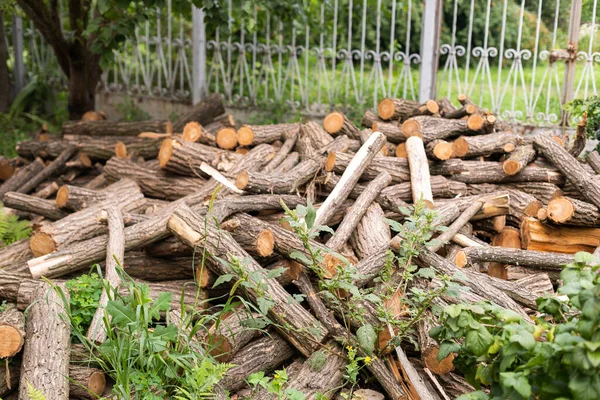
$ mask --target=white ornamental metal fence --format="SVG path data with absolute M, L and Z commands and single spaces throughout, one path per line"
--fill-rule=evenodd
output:
M 207 32 L 202 10 L 193 9 L 191 20 L 172 12 L 170 0 L 165 10 L 156 10 L 155 17 L 136 29 L 134 34 L 115 55 L 113 64 L 104 73 L 99 90 L 139 96 L 152 96 L 173 100 L 196 101 L 205 94 L 219 92 L 230 105 L 243 106 L 277 105 L 301 113 L 322 114 L 334 108 L 362 109 L 375 106 L 384 96 L 422 99 L 444 96 L 454 99 L 460 93 L 466 93 L 476 102 L 507 120 L 529 124 L 552 125 L 560 123 L 562 104 L 572 99 L 598 94 L 600 69 L 600 12 L 597 0 L 336 0 L 320 2 L 307 22 L 306 17 L 283 21 L 271 10 L 254 8 L 251 27 L 244 21 L 234 24 L 238 9 L 231 0 L 226 1 L 230 24 Z M 9 42 L 15 53 L 14 76 L 39 77 L 60 85 L 65 83 L 48 48 L 30 22 L 26 21 L 21 35 L 17 21 Z M 25 45 L 19 49 L 19 36 Z

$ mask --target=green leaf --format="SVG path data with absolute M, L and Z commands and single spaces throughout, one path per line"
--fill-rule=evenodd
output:
M 437 361 L 440 362 L 447 357 L 452 353 L 457 353 L 459 352 L 461 348 L 460 344 L 453 342 L 445 341 L 440 344 L 440 345 L 437 357 Z
M 287 268 L 283 267 L 279 268 L 276 268 L 268 271 L 267 275 L 266 276 L 267 279 L 271 279 L 279 277 L 283 275 L 287 270 Z
M 377 338 L 377 333 L 374 327 L 369 324 L 365 324 L 358 329 L 356 333 L 358 341 L 360 346 L 368 355 L 372 355 L 374 351 Z
M 511 388 L 524 398 L 528 400 L 531 395 L 532 389 L 527 379 L 524 375 L 520 373 L 510 372 L 504 372 L 500 374 L 500 381 L 501 385 L 505 388 Z
M 172 300 L 172 296 L 173 296 L 171 292 L 160 292 L 157 298 L 154 302 L 151 309 L 151 312 L 167 311 L 170 310 L 170 305 Z
M 275 304 L 275 302 L 264 297 L 259 297 L 257 300 L 257 304 L 262 315 L 267 315 L 269 311 Z
M 226 283 L 232 280 L 235 276 L 236 275 L 230 274 L 223 274 L 225 275 L 221 275 L 218 277 L 213 285 L 213 289 L 214 288 L 224 283 Z
M 472 352 L 475 356 L 480 356 L 486 353 L 489 348 L 494 342 L 494 337 L 482 326 L 477 329 L 473 329 L 468 331 L 465 338 L 465 347 Z
M 303 253 L 297 250 L 295 250 L 290 253 L 290 258 L 299 262 L 305 265 L 311 265 L 312 263 L 310 259 Z
M 307 203 L 306 213 L 305 217 L 305 221 L 308 228 L 309 230 L 313 227 L 316 217 L 316 211 L 309 200 Z
M 420 268 L 415 275 L 426 279 L 431 279 L 435 278 L 435 271 L 431 268 Z
M 584 264 L 590 264 L 593 260 L 593 255 L 589 253 L 585 252 L 577 252 L 574 257 L 574 261 L 577 263 Z
M 510 336 L 510 341 L 519 343 L 521 346 L 527 350 L 532 350 L 535 346 L 536 342 L 532 334 L 528 330 L 522 329 Z
M 585 375 L 582 373 L 576 371 L 571 374 L 568 386 L 573 395 L 573 398 L 579 400 L 596 400 L 600 398 L 600 375 L 597 374 L 593 375 Z
M 109 301 L 106 306 L 106 310 L 111 317 L 113 324 L 122 324 L 126 325 L 133 322 L 137 322 L 136 321 L 135 311 L 125 305 L 120 301 Z

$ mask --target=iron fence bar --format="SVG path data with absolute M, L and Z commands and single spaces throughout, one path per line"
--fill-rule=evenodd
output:
M 197 103 L 207 94 L 206 75 L 206 37 L 204 17 L 205 18 L 204 10 L 195 6 L 192 6 L 192 19 L 193 23 L 192 30 L 192 50 L 193 54 L 192 69 L 193 73 L 192 84 L 192 99 L 193 105 Z
M 567 50 L 571 57 L 566 61 L 566 65 L 563 86 L 563 91 L 561 101 L 562 106 L 573 99 L 576 64 L 576 57 L 579 38 L 582 6 L 582 0 L 572 0 L 571 4 Z M 561 109 L 561 122 L 563 126 L 567 125 L 569 116 L 567 112 Z
M 441 26 L 442 6 L 442 0 L 424 0 L 423 21 L 421 36 L 421 59 L 419 89 L 419 101 L 423 102 L 436 97 L 436 81 L 439 53 L 439 46 Z

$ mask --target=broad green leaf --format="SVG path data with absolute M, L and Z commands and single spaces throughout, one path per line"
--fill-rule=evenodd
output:
M 310 201 L 308 201 L 307 204 L 306 214 L 305 217 L 305 221 L 308 228 L 309 229 L 313 227 L 316 217 L 316 211 L 314 207 L 312 205 Z
M 122 324 L 126 325 L 136 321 L 135 311 L 125 305 L 120 301 L 109 301 L 106 307 L 106 310 L 111 317 L 113 324 Z
M 494 338 L 483 326 L 478 329 L 469 330 L 466 335 L 465 340 L 465 347 L 471 351 L 475 356 L 480 356 L 486 353 L 491 345 L 494 343 Z
M 459 352 L 461 348 L 460 344 L 453 342 L 445 341 L 440 344 L 440 345 L 437 357 L 437 361 L 439 362 L 446 358 L 449 354 L 453 353 L 457 353 Z
M 530 398 L 532 389 L 526 377 L 519 373 L 509 372 L 500 373 L 500 382 L 503 387 L 513 389 L 520 395 L 526 399 Z
M 373 326 L 368 324 L 362 326 L 358 329 L 356 333 L 358 341 L 360 346 L 368 355 L 372 355 L 374 351 L 377 338 L 377 333 Z
M 287 269 L 283 267 L 274 269 L 268 271 L 266 277 L 267 279 L 271 279 L 276 278 L 282 275 L 287 271 Z
M 231 281 L 235 276 L 236 275 L 230 274 L 223 274 L 225 275 L 221 275 L 218 277 L 213 285 L 213 289 L 214 288 L 224 283 Z

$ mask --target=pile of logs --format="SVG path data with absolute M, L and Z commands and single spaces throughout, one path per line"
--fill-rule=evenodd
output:
M 0 195 L 5 211 L 33 221 L 32 236 L 0 249 L 0 299 L 8 301 L 0 313 L 0 357 L 13 360 L 0 370 L 0 397 L 19 390 L 19 398 L 26 398 L 27 382 L 50 398 L 94 398 L 105 390 L 105 373 L 81 363 L 81 349 L 70 343 L 69 325 L 61 318 L 62 302 L 42 278 L 49 278 L 64 288 L 64 280 L 88 272 L 93 264 L 101 264 L 112 287 L 120 285 L 116 259 L 134 279 L 148 283 L 153 294 L 168 290 L 174 294 L 170 321 L 177 324 L 180 301 L 197 308 L 211 303 L 196 303 L 229 292 L 234 281 L 213 287 L 218 275 L 240 273 L 222 260 L 246 259 L 245 272 L 262 274 L 265 290 L 273 304 L 267 315 L 279 329 L 268 328 L 268 336 L 243 325 L 247 315 L 232 313 L 208 337 L 198 337 L 200 345 L 217 343 L 215 358 L 234 365 L 218 385 L 218 393 L 249 395 L 246 379 L 253 372 L 288 368 L 288 385 L 315 399 L 318 392 L 334 399 L 344 380 L 346 360 L 344 346 L 357 344 L 355 333 L 360 321 L 343 321 L 319 291 L 315 275 L 308 267 L 310 257 L 299 258 L 293 253 L 308 255 L 299 237 L 283 219 L 282 202 L 290 208 L 311 203 L 316 209 L 315 225 L 330 226 L 334 233 L 323 233 L 309 243 L 324 256 L 324 276 L 331 278 L 346 259 L 358 270 L 357 287 L 378 289 L 375 279 L 386 264 L 386 251 L 400 248 L 403 238 L 393 234 L 384 218 L 402 222 L 405 217 L 398 209 L 422 200 L 436 212 L 435 225 L 449 227 L 438 236 L 439 241 L 422 250 L 413 263 L 450 275 L 462 270 L 462 301 L 490 300 L 527 318 L 536 313 L 536 298 L 557 289 L 559 272 L 577 251 L 595 252 L 600 243 L 600 155 L 592 151 L 585 160 L 579 158 L 585 146 L 584 120 L 572 140 L 547 132 L 524 137 L 461 94 L 458 107 L 446 98 L 421 104 L 410 100 L 383 99 L 376 112 L 366 111 L 359 127 L 340 111 L 327 115 L 323 122 L 286 123 L 271 125 L 240 125 L 226 112 L 218 96 L 209 97 L 176 121 L 113 122 L 94 112 L 64 125 L 61 138 L 42 133 L 17 145 L 17 159 L 0 159 Z M 378 328 L 378 350 L 366 367 L 368 385 L 361 389 L 368 398 L 448 399 L 473 390 L 454 369 L 452 354 L 438 363 L 437 345 L 427 334 L 437 320 L 429 311 L 414 333 L 420 349 L 408 343 L 395 347 L 389 344 L 395 332 L 379 320 L 372 304 L 365 300 L 364 319 Z M 101 307 L 108 301 L 105 292 L 87 336 L 98 343 L 104 341 Z M 400 318 L 407 318 L 400 291 L 385 303 Z M 436 280 L 415 279 L 411 284 L 424 289 L 438 287 Z M 260 296 L 257 291 L 238 289 L 240 295 L 257 304 Z M 282 267 L 285 274 L 267 280 L 267 272 Z M 304 302 L 290 301 L 291 294 L 306 294 Z M 441 297 L 437 306 L 458 301 L 454 298 Z M 252 398 L 270 398 L 267 392 L 258 392 Z M 26 322 L 22 310 L 29 309 Z

